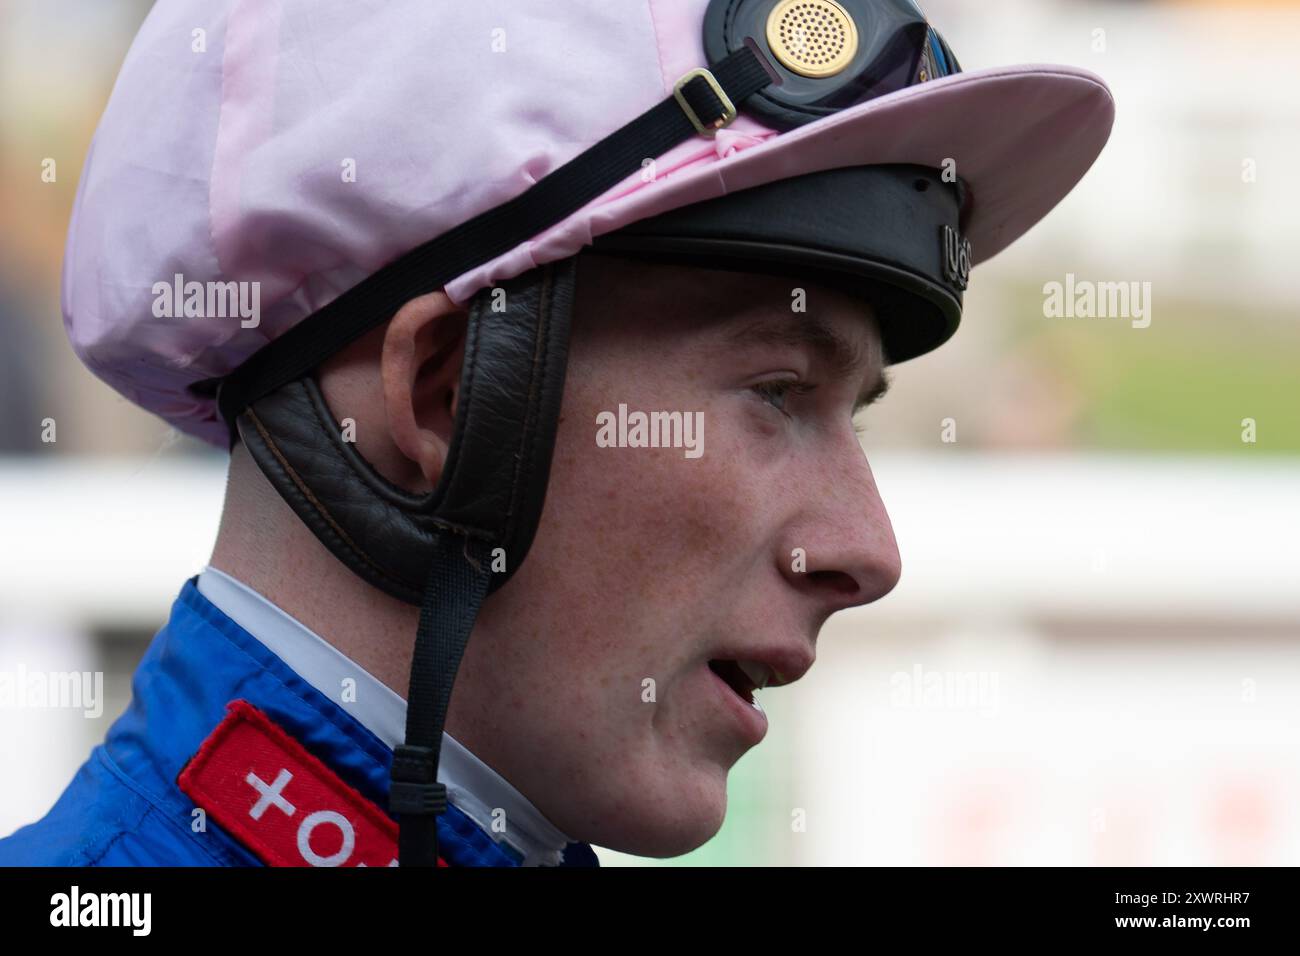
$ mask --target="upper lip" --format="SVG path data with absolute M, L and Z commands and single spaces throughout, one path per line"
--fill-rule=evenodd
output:
M 793 683 L 802 677 L 811 667 L 815 660 L 815 651 L 810 647 L 795 645 L 767 648 L 737 648 L 721 649 L 710 655 L 710 660 L 748 661 L 758 664 L 767 669 L 768 679 L 762 687 L 775 687 Z

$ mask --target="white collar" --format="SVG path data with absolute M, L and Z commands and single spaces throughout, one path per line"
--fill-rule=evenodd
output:
M 404 742 L 407 701 L 343 653 L 248 585 L 209 565 L 198 576 L 197 587 L 201 594 L 284 662 L 290 668 L 328 698 L 336 702 L 391 749 Z M 554 826 L 516 788 L 444 730 L 437 779 L 447 787 L 448 799 L 493 839 L 507 842 L 524 856 L 523 865 L 558 865 L 569 838 Z M 493 808 L 503 809 L 509 825 L 506 835 L 493 832 Z M 340 700 L 339 689 L 344 678 L 356 681 L 355 701 Z

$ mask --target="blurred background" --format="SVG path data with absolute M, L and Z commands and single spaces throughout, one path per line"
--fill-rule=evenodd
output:
M 961 332 L 935 355 L 896 368 L 891 396 L 867 417 L 863 439 L 903 553 L 903 582 L 882 602 L 831 618 L 818 641 L 818 665 L 798 684 L 763 694 L 772 730 L 733 770 L 727 822 L 718 837 L 693 854 L 663 862 L 600 852 L 605 865 L 797 864 L 1300 865 L 1300 236 L 1293 164 L 1300 149 L 1300 13 L 1297 0 L 1122 2 L 1076 0 L 925 0 L 923 6 L 968 69 L 1014 62 L 1064 62 L 1097 71 L 1113 88 L 1119 112 L 1111 144 L 1080 186 L 1039 227 L 974 273 Z M 207 563 L 219 517 L 226 456 L 179 435 L 103 386 L 79 365 L 64 339 L 58 298 L 62 247 L 82 162 L 126 48 L 151 4 L 142 0 L 4 0 L 0 5 L 0 591 L 0 670 L 102 670 L 105 698 L 101 715 L 0 706 L 0 836 L 44 814 L 128 700 L 131 673 L 183 582 Z M 1045 285 L 1075 281 L 1150 283 L 1150 320 L 1045 318 Z M 45 159 L 57 160 L 57 180 L 41 181 Z M 57 421 L 57 442 L 43 441 L 44 419 Z

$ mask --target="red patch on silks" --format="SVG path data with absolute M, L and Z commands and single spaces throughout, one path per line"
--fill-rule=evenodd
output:
M 181 790 L 268 866 L 280 867 L 397 866 L 398 826 L 386 813 L 348 784 L 246 699 L 228 703 L 227 714 L 181 771 L 177 781 Z M 445 868 L 448 864 L 439 856 L 437 865 Z

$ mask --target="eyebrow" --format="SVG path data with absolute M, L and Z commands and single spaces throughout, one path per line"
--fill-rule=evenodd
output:
M 727 338 L 730 343 L 739 346 L 756 343 L 778 346 L 807 349 L 814 353 L 834 378 L 849 379 L 868 363 L 865 350 L 857 341 L 850 341 L 824 320 L 811 316 L 793 320 L 784 316 L 774 317 L 769 316 L 754 321 L 732 332 Z M 885 396 L 891 385 L 882 366 L 873 384 L 860 394 L 853 407 L 854 416 Z

